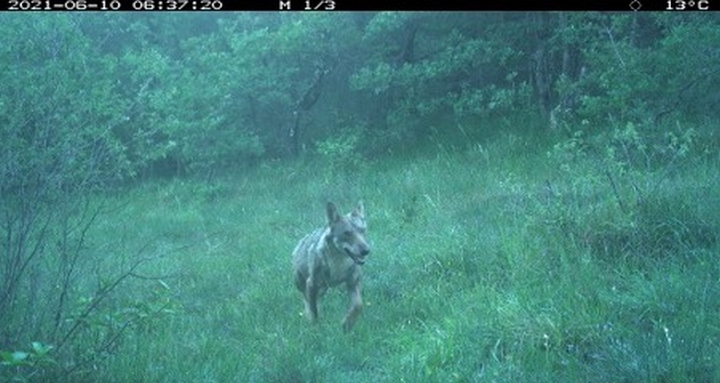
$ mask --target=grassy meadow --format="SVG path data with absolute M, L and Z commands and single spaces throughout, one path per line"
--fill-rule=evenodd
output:
M 461 145 L 437 141 L 416 152 L 346 163 L 311 156 L 292 162 L 270 163 L 208 181 L 182 179 L 147 182 L 111 197 L 108 205 L 120 208 L 102 216 L 92 232 L 90 243 L 99 250 L 102 270 L 109 271 L 146 259 L 133 275 L 122 283 L 121 294 L 109 303 L 119 311 L 139 318 L 115 347 L 108 349 L 98 365 L 78 371 L 71 378 L 80 382 L 720 382 L 720 273 L 718 233 L 720 222 L 720 167 L 717 154 L 700 146 L 690 155 L 653 167 L 632 169 L 603 155 L 582 154 L 577 139 L 558 140 L 507 133 L 487 141 Z M 320 323 L 313 327 L 302 317 L 302 299 L 292 282 L 290 254 L 299 238 L 325 222 L 324 203 L 331 199 L 345 213 L 360 199 L 365 200 L 372 251 L 363 269 L 365 309 L 352 334 L 343 334 L 340 324 L 347 302 L 343 290 L 331 290 L 320 302 Z

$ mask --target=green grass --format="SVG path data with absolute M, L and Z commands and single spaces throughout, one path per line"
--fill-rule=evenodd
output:
M 368 161 L 349 174 L 328 174 L 319 161 L 269 164 L 242 174 L 230 175 L 211 185 L 185 180 L 146 183 L 114 197 L 113 202 L 127 207 L 104 218 L 93 233 L 92 243 L 108 252 L 107 270 L 142 256 L 152 258 L 142 269 L 143 276 L 159 278 L 129 282 L 115 305 L 156 304 L 141 326 L 128 331 L 120 344 L 102 359 L 103 363 L 73 375 L 74 381 L 135 382 L 710 382 L 720 380 L 720 264 L 717 260 L 720 195 L 717 158 L 698 159 L 648 194 L 645 208 L 624 212 L 618 207 L 616 195 L 590 161 L 571 164 L 580 171 L 571 174 L 558 170 L 557 159 L 530 140 L 511 135 L 465 149 L 438 147 L 422 156 Z M 312 327 L 302 316 L 301 294 L 292 285 L 290 254 L 299 237 L 324 223 L 324 202 L 333 199 L 345 212 L 361 197 L 366 203 L 372 252 L 364 269 L 365 311 L 352 334 L 343 334 L 339 323 L 347 303 L 342 291 L 330 291 L 320 303 L 320 324 Z M 634 183 L 651 183 L 665 175 L 651 173 L 635 175 Z M 619 192 L 633 194 L 629 180 Z

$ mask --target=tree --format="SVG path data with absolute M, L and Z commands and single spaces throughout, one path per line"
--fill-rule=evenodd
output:
M 91 301 L 81 303 L 81 290 L 77 288 L 83 274 L 96 267 L 87 234 L 104 208 L 101 198 L 93 194 L 107 191 L 132 175 L 133 169 L 126 155 L 125 148 L 112 132 L 123 116 L 123 104 L 115 91 L 116 84 L 109 72 L 117 64 L 113 57 L 99 54 L 78 27 L 77 17 L 71 14 L 26 16 L 3 14 L 0 18 L 0 35 L 3 41 L 0 56 L 4 69 L 0 74 L 3 90 L 0 94 L 0 141 L 3 145 L 0 157 L 0 321 L 0 351 L 32 344 L 36 355 L 46 357 L 50 345 L 66 355 L 74 354 L 72 342 L 87 334 L 81 324 L 129 273 L 126 269 L 120 276 L 99 275 L 112 282 L 89 293 Z M 95 352 L 116 340 L 113 334 L 106 332 L 94 338 L 95 342 L 75 360 L 64 360 L 62 366 L 71 366 L 93 357 Z M 20 367 L 44 369 L 45 365 L 25 365 L 19 358 Z

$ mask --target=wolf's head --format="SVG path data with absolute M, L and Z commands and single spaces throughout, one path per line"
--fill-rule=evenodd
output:
M 334 246 L 342 251 L 352 259 L 357 264 L 362 265 L 365 261 L 365 257 L 370 253 L 370 248 L 365 237 L 366 227 L 367 229 L 364 213 L 364 207 L 362 202 L 359 202 L 356 208 L 351 212 L 344 216 L 339 214 L 336 207 L 332 202 L 328 202 L 327 207 L 327 214 L 330 230 L 330 239 Z

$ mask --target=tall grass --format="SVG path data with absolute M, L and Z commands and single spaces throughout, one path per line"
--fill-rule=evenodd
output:
M 518 135 L 507 134 L 490 141 L 451 149 L 439 142 L 420 156 L 365 161 L 348 172 L 326 173 L 321 162 L 308 161 L 267 165 L 247 173 L 230 175 L 210 185 L 186 180 L 151 182 L 115 198 L 129 206 L 103 222 L 95 233 L 98 241 L 119 237 L 129 250 L 152 242 L 152 251 L 163 254 L 142 271 L 146 282 L 131 285 L 119 307 L 133 307 L 145 316 L 144 324 L 127 332 L 120 346 L 103 358 L 104 363 L 74 376 L 75 381 L 132 382 L 579 382 L 707 382 L 720 380 L 720 265 L 717 261 L 720 194 L 717 154 L 699 155 L 669 178 L 666 173 L 648 170 L 618 176 L 615 190 L 594 157 L 577 158 L 571 163 L 548 147 Z M 292 286 L 290 254 L 299 237 L 325 223 L 323 202 L 333 200 L 343 209 L 350 209 L 359 198 L 365 200 L 372 251 L 364 268 L 365 310 L 352 334 L 342 334 L 340 323 L 347 300 L 342 290 L 330 291 L 320 303 L 320 323 L 312 327 L 302 316 L 301 294 Z M 633 211 L 623 211 L 617 195 L 633 195 L 633 184 L 658 184 Z

